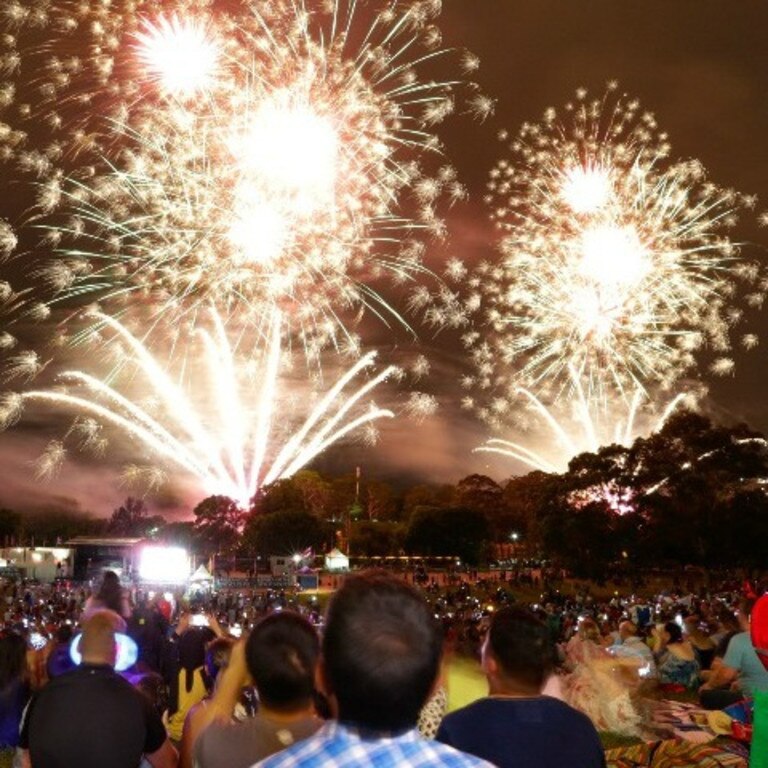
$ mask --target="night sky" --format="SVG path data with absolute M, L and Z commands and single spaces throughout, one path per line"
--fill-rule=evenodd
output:
M 669 133 L 673 158 L 699 158 L 716 184 L 759 196 L 758 212 L 768 207 L 768 4 L 717 0 L 446 0 L 442 20 L 444 45 L 468 48 L 479 55 L 483 64 L 475 77 L 486 93 L 497 100 L 495 115 L 482 124 L 463 118 L 451 118 L 439 130 L 448 157 L 470 191 L 470 201 L 455 206 L 446 217 L 450 240 L 429 252 L 428 265 L 438 273 L 446 257 L 457 256 L 471 264 L 481 258 L 494 258 L 495 235 L 482 200 L 487 174 L 503 149 L 495 137 L 502 127 L 514 133 L 524 121 L 538 121 L 547 107 L 563 105 L 582 86 L 598 97 L 611 79 L 657 117 L 660 129 Z M 346 446 L 331 451 L 314 465 L 330 472 L 352 471 L 360 463 L 365 475 L 402 482 L 457 480 L 472 472 L 485 472 L 500 481 L 526 470 L 511 461 L 485 459 L 470 452 L 489 435 L 478 419 L 458 408 L 458 378 L 466 371 L 463 353 L 454 335 L 421 326 L 417 343 L 402 332 L 377 332 L 382 354 L 422 353 L 433 363 L 431 377 L 419 386 L 441 400 L 439 413 L 418 426 L 405 419 L 383 425 L 377 447 Z M 119 456 L 96 462 L 72 452 L 58 478 L 46 484 L 34 480 L 30 463 L 52 436 L 49 423 L 39 416 L 0 436 L 0 504 L 16 508 L 78 508 L 105 516 L 128 494 L 118 483 Z M 765 380 L 768 308 L 741 325 L 741 332 L 758 333 L 762 345 L 750 353 L 736 352 L 736 375 L 724 379 L 702 376 L 710 391 L 704 410 L 725 421 L 744 420 L 757 429 L 768 430 Z M 184 514 L 203 495 L 183 478 L 148 500 L 159 512 Z M 745 220 L 735 232 L 750 257 L 765 261 L 768 232 Z M 0 215 L 13 204 L 0 201 Z

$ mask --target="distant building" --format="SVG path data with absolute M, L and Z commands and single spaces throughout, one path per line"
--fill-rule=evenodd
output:
M 0 549 L 0 576 L 20 577 L 24 578 L 35 579 L 42 582 L 52 582 L 58 577 L 69 577 L 72 572 L 72 550 L 67 546 L 59 547 L 12 547 Z

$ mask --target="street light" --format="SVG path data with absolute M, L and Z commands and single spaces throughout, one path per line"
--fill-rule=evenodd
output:
M 517 542 L 519 538 L 519 534 L 516 532 L 512 532 L 510 536 L 510 537 L 513 542 Z

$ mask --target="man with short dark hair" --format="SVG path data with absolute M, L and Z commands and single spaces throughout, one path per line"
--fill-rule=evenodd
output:
M 244 768 L 313 734 L 323 724 L 314 711 L 314 683 L 319 647 L 317 635 L 311 624 L 298 614 L 286 612 L 270 615 L 259 622 L 246 641 L 234 650 L 213 699 L 211 711 L 232 712 L 239 693 L 250 674 L 259 696 L 259 708 L 255 717 L 240 723 L 212 723 L 199 736 L 194 748 L 195 764 L 201 768 Z
M 605 756 L 597 731 L 587 716 L 561 701 L 541 694 L 542 687 L 553 666 L 554 649 L 546 626 L 526 610 L 505 607 L 493 616 L 482 650 L 482 663 L 489 685 L 489 696 L 446 716 L 437 733 L 438 740 L 489 761 L 502 768 L 600 768 L 605 765 Z
M 373 571 L 348 577 L 330 602 L 323 641 L 319 677 L 335 718 L 309 738 L 258 764 L 267 768 L 335 767 L 360 768 L 372 766 L 407 768 L 408 766 L 458 768 L 488 765 L 482 761 L 442 744 L 422 738 L 415 729 L 419 713 L 435 684 L 441 659 L 442 638 L 429 606 L 414 589 L 385 572 Z
M 124 631 L 125 624 L 122 618 L 110 610 L 101 609 L 92 613 L 84 626 L 80 642 L 82 665 L 55 678 L 33 698 L 24 717 L 21 733 L 22 764 L 36 768 L 137 768 L 143 755 L 154 768 L 175 768 L 178 755 L 169 741 L 161 719 L 152 707 L 150 701 L 113 670 L 117 656 L 116 632 Z

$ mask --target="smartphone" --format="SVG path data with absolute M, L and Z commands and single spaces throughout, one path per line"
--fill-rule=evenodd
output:
M 198 627 L 208 626 L 209 622 L 208 618 L 203 614 L 194 614 L 191 618 L 190 625 Z
M 47 642 L 46 638 L 42 634 L 38 632 L 31 632 L 28 637 L 28 641 L 29 647 L 35 650 L 41 650 L 46 647 Z

